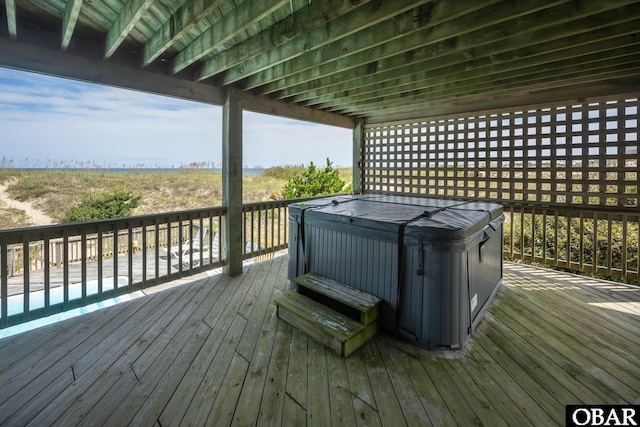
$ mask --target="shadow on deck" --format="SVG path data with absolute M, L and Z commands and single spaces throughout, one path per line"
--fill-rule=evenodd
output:
M 203 279 L 53 325 L 0 340 L 0 424 L 13 425 L 187 425 L 470 425 L 564 425 L 566 404 L 640 403 L 640 289 L 552 271 L 505 263 L 505 284 L 464 350 L 427 351 L 382 333 L 344 360 L 277 318 L 273 298 L 287 291 L 287 256 L 248 266 L 242 276 L 230 278 L 219 275 Z

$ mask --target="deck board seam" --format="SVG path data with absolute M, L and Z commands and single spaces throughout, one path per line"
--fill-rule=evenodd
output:
M 594 349 L 592 353 L 596 359 L 602 358 L 608 360 L 619 368 L 626 371 L 635 366 L 633 363 L 636 358 L 632 351 L 627 352 L 623 346 L 619 345 L 610 346 L 609 344 L 612 340 L 610 334 L 606 335 L 600 334 L 594 335 L 593 331 L 593 327 L 588 329 L 577 329 L 571 325 L 576 319 L 570 318 L 569 322 L 566 316 L 562 316 L 552 325 L 554 329 L 566 336 L 568 341 L 576 341 L 576 344 L 583 346 L 590 342 Z M 516 304 L 523 310 L 527 310 L 537 317 L 532 319 L 539 319 L 547 322 L 544 324 L 551 324 L 550 320 L 555 317 L 549 311 L 544 309 L 536 304 L 525 306 L 517 295 L 505 295 L 505 297 L 512 300 L 512 304 Z M 627 343 L 627 349 L 634 349 L 634 343 L 626 338 L 618 335 L 618 341 L 623 340 Z M 627 361 L 620 366 L 620 363 L 615 363 L 612 359 L 613 354 L 617 354 L 616 361 Z M 605 346 L 610 350 L 606 352 L 601 350 L 601 346 Z M 582 337 L 580 341 L 576 340 L 576 336 Z M 600 363 L 595 360 L 594 363 Z M 564 337 L 557 337 L 561 339 Z
M 556 354 L 556 360 L 564 360 L 567 356 L 567 354 L 571 354 L 572 360 L 569 373 L 575 377 L 579 372 L 582 376 L 582 380 L 583 384 L 595 392 L 606 392 L 610 399 L 600 396 L 609 402 L 618 401 L 614 396 L 621 398 L 615 387 L 606 384 L 602 379 L 616 382 L 620 381 L 590 361 L 590 363 L 584 363 L 588 351 L 580 352 L 569 348 L 564 340 L 558 337 L 551 336 L 547 335 L 545 347 L 549 350 L 550 354 Z M 536 323 L 532 323 L 538 316 L 533 314 L 526 319 L 529 324 L 537 325 L 542 328 L 548 323 L 545 319 L 540 317 Z M 585 370 L 585 366 L 591 365 L 592 369 L 588 372 Z M 511 309 L 506 312 L 515 314 L 515 311 Z M 606 378 L 601 378 L 603 374 Z M 588 384 L 583 383 L 587 380 Z

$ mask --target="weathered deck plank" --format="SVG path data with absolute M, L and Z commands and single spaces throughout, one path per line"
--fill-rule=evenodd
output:
M 293 328 L 287 322 L 278 322 L 272 355 L 269 364 L 267 375 L 267 379 L 261 404 L 257 425 L 272 426 L 283 425 L 283 415 L 286 393 L 284 392 L 287 382 L 287 369 L 289 362 L 289 349 L 291 341 L 291 336 Z
M 344 360 L 277 318 L 273 299 L 287 289 L 285 256 L 252 266 L 236 278 L 218 276 L 190 283 L 43 328 L 0 340 L 0 425 L 89 425 L 113 424 L 160 425 L 353 425 L 363 426 L 408 425 L 562 425 L 566 404 L 637 403 L 640 396 L 640 314 L 640 290 L 550 271 L 508 264 L 505 268 L 505 284 L 467 346 L 461 350 L 427 351 L 383 332 Z
M 39 352 L 33 355 L 33 360 L 27 367 L 20 363 L 15 363 L 13 367 L 3 372 L 9 378 L 14 373 L 18 374 L 14 379 L 8 378 L 3 382 L 3 397 L 8 399 L 0 405 L 0 414 L 13 414 L 11 407 L 24 414 L 21 403 L 35 393 L 39 393 L 48 382 L 70 368 L 74 378 L 73 386 L 58 392 L 50 389 L 46 407 L 39 415 L 42 419 L 54 420 L 65 409 L 83 394 L 92 383 L 88 378 L 101 375 L 104 371 L 94 369 L 90 373 L 90 377 L 77 381 L 81 376 L 75 374 L 74 364 L 81 364 L 84 357 L 93 353 L 95 348 L 100 346 L 102 340 L 111 340 L 115 337 L 120 337 L 119 345 L 125 345 L 137 336 L 128 333 L 130 327 L 127 322 L 133 320 L 140 326 L 144 326 L 143 318 L 152 323 L 162 316 L 158 309 L 162 303 L 172 303 L 172 295 L 160 295 L 159 298 L 150 299 L 143 304 L 133 306 L 125 304 L 110 312 L 112 317 L 105 316 L 106 310 L 94 319 L 99 323 L 94 324 L 95 330 L 86 324 L 74 335 L 69 335 L 64 331 L 53 340 L 49 340 L 50 345 L 44 348 L 50 351 L 43 355 Z M 112 361 L 119 355 L 104 351 L 101 356 Z M 66 321 L 65 323 L 75 330 L 74 325 L 83 323 Z M 22 362 L 26 356 L 32 357 L 29 353 L 22 353 Z M 182 294 L 176 293 L 176 298 Z
M 307 392 L 308 372 L 307 368 L 308 350 L 308 343 L 310 339 L 302 332 L 293 328 L 290 349 L 287 384 L 286 385 L 286 394 L 291 401 L 305 410 L 305 420 L 306 417 L 307 397 Z M 299 415 L 295 410 L 295 416 Z
M 210 409 L 210 402 L 214 401 L 222 386 L 222 380 L 247 323 L 245 318 L 236 314 L 247 292 L 254 280 L 256 268 L 245 274 L 239 284 L 235 287 L 229 285 L 229 278 L 225 282 L 224 290 L 212 309 L 207 314 L 205 321 L 210 327 L 215 328 L 218 333 L 210 335 L 197 361 L 193 363 L 164 410 L 160 417 L 160 425 L 178 425 L 182 419 L 193 421 L 193 425 L 202 425 L 206 422 Z
M 327 361 L 327 373 L 329 381 L 329 394 L 331 413 L 331 425 L 341 426 L 351 426 L 355 425 L 355 415 L 350 393 L 348 376 L 345 359 L 330 351 L 326 351 Z

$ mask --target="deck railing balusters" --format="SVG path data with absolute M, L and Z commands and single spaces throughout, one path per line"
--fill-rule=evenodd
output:
M 626 278 L 627 272 L 627 251 L 628 253 L 627 246 L 627 224 L 628 218 L 626 214 L 622 214 L 622 251 L 621 256 L 622 272 L 622 276 Z
M 24 318 L 27 319 L 29 318 L 30 305 L 30 281 L 29 277 L 30 269 L 29 237 L 27 233 L 25 233 L 23 237 L 23 304 L 23 308 Z
M 142 231 L 141 235 L 142 241 L 141 247 L 142 257 L 142 283 L 147 283 L 147 243 L 148 245 L 147 238 L 147 224 L 143 222 L 142 227 Z
M 630 279 L 639 279 L 637 250 L 628 249 L 640 247 L 639 215 L 628 213 L 624 211 L 607 211 L 597 208 L 590 209 L 571 207 L 538 208 L 521 206 L 517 204 L 505 204 L 505 213 L 507 220 L 504 224 L 505 243 L 503 252 L 506 259 L 540 262 L 546 265 L 562 267 L 578 271 L 589 272 Z M 537 249 L 537 253 L 529 253 L 529 247 Z M 543 245 L 541 257 L 537 245 Z M 526 244 L 530 241 L 537 243 L 533 245 Z
M 113 284 L 114 290 L 117 290 L 118 280 L 119 262 L 118 257 L 119 259 L 119 246 L 118 229 L 114 227 L 112 235 L 113 241 Z
M 81 235 L 81 251 L 82 255 L 81 266 L 81 284 L 82 300 L 84 306 L 87 302 L 87 249 L 87 239 L 86 230 L 82 228 Z
M 9 263 L 7 258 L 8 252 L 8 246 L 5 240 L 0 239 L 0 315 L 0 326 L 4 327 L 8 326 L 8 287 L 9 267 Z M 12 252 L 10 256 L 14 256 Z
M 134 248 L 133 241 L 133 230 L 132 225 L 133 224 L 129 223 L 127 229 L 127 249 L 128 255 L 127 259 L 128 265 L 128 286 L 132 287 L 133 283 L 133 252 Z
M 102 225 L 98 225 L 97 232 L 97 268 L 97 293 L 100 300 L 102 299 L 103 291 L 103 266 L 104 268 L 103 259 L 103 247 L 104 243 L 103 238 L 103 229 Z
M 221 259 L 221 219 L 226 212 L 223 207 L 111 220 L 0 231 L 0 328 L 68 309 L 165 282 L 194 273 L 224 265 L 227 260 Z M 569 206 L 536 207 L 519 203 L 505 204 L 505 258 L 530 261 L 633 279 L 639 279 L 640 234 L 638 214 L 619 210 L 585 209 Z M 247 204 L 243 206 L 245 241 L 242 258 L 259 260 L 288 246 L 288 205 L 291 200 Z M 128 287 L 118 281 L 118 275 L 124 267 L 118 264 L 121 256 L 127 258 Z M 211 249 L 199 250 L 193 243 L 196 236 L 208 227 L 207 235 L 201 243 Z M 171 248 L 191 248 L 183 266 L 182 250 L 178 259 L 171 256 Z M 21 309 L 10 308 L 10 294 L 22 293 Z M 70 292 L 70 284 L 74 279 L 83 292 Z M 97 280 L 97 289 L 88 287 L 88 281 Z M 113 285 L 104 290 L 105 280 L 113 280 Z M 60 292 L 60 279 L 62 283 L 62 297 L 54 296 L 53 292 Z M 89 268 L 89 261 L 97 263 L 97 274 L 94 267 Z M 44 291 L 44 297 L 32 297 L 39 291 Z M 42 308 L 30 309 L 37 300 Z M 72 253 L 80 251 L 80 257 L 74 257 Z M 61 273 L 62 279 L 54 274 L 54 270 Z M 166 265 L 161 261 L 165 255 Z
M 154 220 L 154 247 L 155 245 L 154 252 L 154 280 L 157 281 L 160 276 L 160 243 L 159 245 L 160 239 L 160 229 L 159 222 L 160 220 L 157 216 Z M 170 248 L 170 244 L 166 247 Z
M 265 236 L 265 240 L 266 241 L 262 242 L 263 217 L 264 212 L 264 222 L 266 222 L 266 205 L 262 205 L 264 209 L 259 209 L 256 214 L 258 218 L 256 236 L 257 234 L 257 242 L 253 243 L 253 238 L 251 241 L 251 252 L 257 251 L 259 256 L 261 252 L 261 247 L 268 244 Z M 266 223 L 264 228 L 266 229 Z
M 580 211 L 579 216 L 579 270 L 584 272 L 584 213 Z
M 50 251 L 51 247 L 50 244 L 49 233 L 45 231 L 43 240 L 44 262 L 44 303 L 45 315 L 49 314 L 50 310 L 51 301 L 50 300 L 50 268 L 51 264 L 50 259 Z
M 69 238 L 68 231 L 66 228 L 63 234 L 62 256 L 63 280 L 63 309 L 66 310 L 68 309 L 69 301 L 69 288 L 67 284 L 69 283 Z
M 607 244 L 607 274 L 611 276 L 612 268 L 612 231 L 612 216 L 609 212 L 607 215 L 607 237 L 608 235 Z
M 209 253 L 199 252 L 193 243 L 180 241 L 180 236 L 194 240 L 197 226 L 202 230 L 207 224 L 211 232 L 202 243 L 211 248 L 220 242 L 220 236 L 214 232 L 220 225 L 221 216 L 226 212 L 222 206 L 208 209 L 82 223 L 64 224 L 0 231 L 0 328 L 11 326 L 25 321 L 99 301 L 149 286 L 170 281 L 181 275 L 180 268 L 185 275 L 220 266 L 224 263 L 216 249 Z M 167 252 L 165 274 L 161 259 L 165 254 L 161 247 L 169 248 L 176 245 L 189 245 L 197 254 L 190 255 L 192 262 L 188 271 Z M 127 282 L 123 282 L 118 275 L 128 272 Z M 139 262 L 138 257 L 145 257 Z
M 218 238 L 214 231 L 213 224 L 213 217 L 209 215 L 208 220 L 208 224 L 209 232 L 207 237 L 208 241 L 207 244 L 209 248 L 214 248 L 214 238 Z M 213 250 L 211 249 L 207 252 L 207 261 L 210 265 L 213 261 Z M 219 225 L 219 220 L 218 223 Z

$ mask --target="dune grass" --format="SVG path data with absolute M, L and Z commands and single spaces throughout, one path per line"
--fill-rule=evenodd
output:
M 125 173 L 96 168 L 78 169 L 73 168 L 51 169 L 34 169 L 0 168 L 0 183 L 8 185 L 7 192 L 11 198 L 24 202 L 28 202 L 48 215 L 56 222 L 60 222 L 70 207 L 80 202 L 87 193 L 117 191 L 126 191 L 142 198 L 140 204 L 132 214 L 137 215 L 201 208 L 222 205 L 222 178 L 220 173 L 209 169 L 193 168 L 184 168 L 173 171 L 155 171 L 144 170 Z M 278 167 L 273 170 L 268 169 L 260 176 L 243 176 L 243 199 L 245 203 L 267 200 L 281 199 L 284 187 L 290 176 L 304 169 L 297 167 Z M 17 212 L 10 212 L 0 204 L 0 229 L 12 228 L 32 225 L 27 222 L 27 217 Z M 340 170 L 342 179 L 351 182 L 351 168 L 345 168 Z

